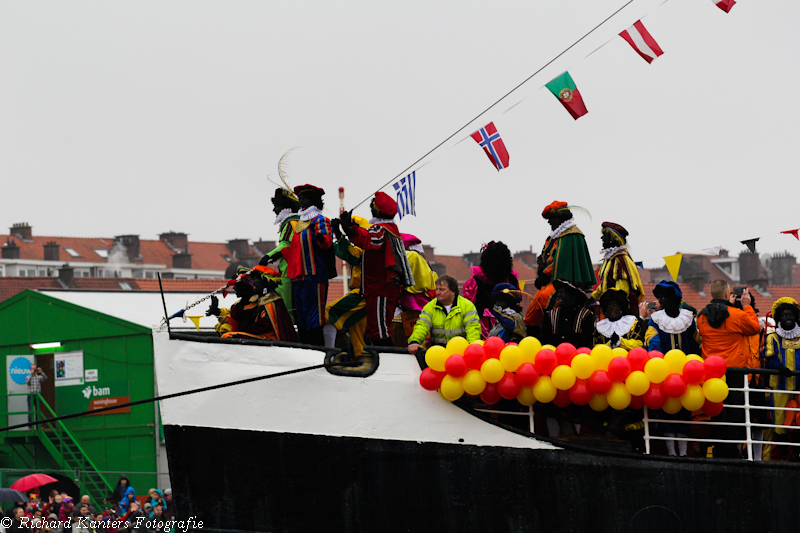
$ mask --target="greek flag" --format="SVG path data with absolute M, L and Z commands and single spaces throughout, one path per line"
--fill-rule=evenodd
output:
M 396 193 L 396 198 L 398 209 L 398 214 L 400 219 L 409 214 L 416 216 L 415 207 L 415 172 L 412 173 L 402 178 L 397 182 L 393 184 L 394 189 Z

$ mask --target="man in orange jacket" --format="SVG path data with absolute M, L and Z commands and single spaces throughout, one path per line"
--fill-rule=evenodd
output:
M 712 300 L 699 314 L 697 319 L 698 329 L 702 339 L 702 353 L 704 358 L 714 355 L 722 357 L 730 368 L 745 368 L 750 354 L 749 337 L 760 333 L 760 327 L 757 316 L 751 305 L 751 298 L 746 287 L 741 296 L 742 310 L 735 307 L 737 297 L 725 280 L 715 280 L 711 285 Z M 745 440 L 744 427 L 725 426 L 713 426 L 712 437 L 722 440 Z M 711 421 L 744 423 L 745 418 L 743 409 L 726 409 L 719 415 Z M 740 447 L 736 444 L 719 443 L 715 446 L 714 457 L 740 457 Z M 728 373 L 726 382 L 730 388 L 743 388 L 745 375 Z M 744 405 L 744 392 L 731 391 L 725 403 L 735 405 Z

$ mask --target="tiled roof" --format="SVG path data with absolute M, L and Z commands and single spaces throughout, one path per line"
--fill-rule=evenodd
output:
M 435 257 L 435 263 L 444 265 L 446 270 L 445 273 L 453 277 L 461 284 L 468 280 L 472 275 L 469 267 L 462 256 L 452 256 L 436 254 Z

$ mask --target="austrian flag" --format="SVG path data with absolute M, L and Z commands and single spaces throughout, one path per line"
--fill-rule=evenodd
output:
M 637 53 L 649 63 L 664 53 L 643 25 L 641 21 L 637 21 L 628 29 L 620 33 L 620 36 L 632 46 Z
M 545 85 L 559 100 L 575 120 L 588 113 L 579 91 L 568 72 L 567 71 Z
M 504 168 L 508 167 L 510 157 L 502 140 L 492 121 L 485 126 L 472 134 L 471 136 L 483 149 L 498 171 Z

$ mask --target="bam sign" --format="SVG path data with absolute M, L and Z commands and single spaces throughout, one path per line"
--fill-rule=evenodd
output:
M 91 384 L 86 384 L 82 387 L 57 387 L 56 392 L 56 401 L 58 414 L 68 414 L 114 407 L 130 402 L 130 381 L 104 381 Z M 130 406 L 127 406 L 90 414 L 102 415 L 124 413 L 130 413 Z
M 109 396 L 111 395 L 111 387 L 102 387 L 88 386 L 82 389 L 82 393 L 87 400 L 94 397 Z

